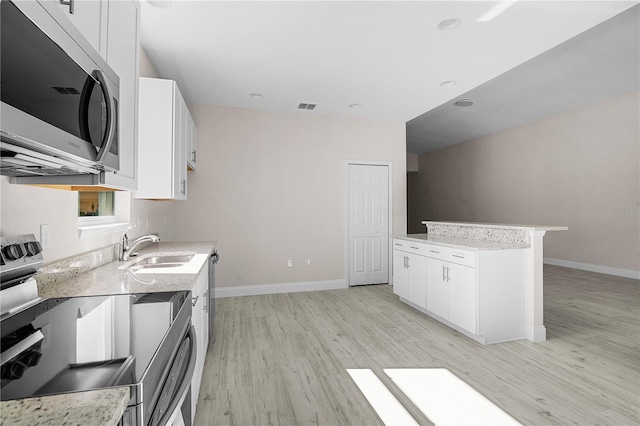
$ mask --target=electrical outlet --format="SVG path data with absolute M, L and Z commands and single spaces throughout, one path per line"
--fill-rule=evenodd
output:
M 292 260 L 288 260 L 287 262 L 287 266 L 288 268 L 292 268 L 293 266 Z
M 137 220 L 137 227 L 139 230 L 143 229 L 144 218 L 142 217 L 138 217 Z
M 49 248 L 52 242 L 52 238 L 50 226 L 49 224 L 41 224 L 40 227 L 40 242 L 42 246 L 43 250 Z
M 311 266 L 311 260 L 309 257 L 306 261 L 306 265 L 307 267 Z

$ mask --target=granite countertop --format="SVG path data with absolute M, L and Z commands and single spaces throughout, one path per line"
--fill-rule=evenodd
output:
M 192 290 L 199 274 L 207 263 L 208 255 L 215 251 L 216 241 L 207 242 L 163 242 L 151 244 L 138 251 L 138 255 L 125 262 L 117 260 L 117 249 L 110 247 L 60 261 L 44 266 L 37 277 L 39 297 L 44 298 L 107 295 Z M 125 410 L 130 398 L 129 387 L 119 387 L 99 390 L 4 401 L 0 405 L 0 424 L 21 425 L 50 425 L 73 424 L 117 425 Z M 120 267 L 125 267 L 142 257 L 158 254 L 168 255 L 185 253 L 200 254 L 201 264 L 194 267 L 187 273 L 141 273 L 135 274 Z
M 63 261 L 42 268 L 40 274 L 36 278 L 38 282 L 38 294 L 43 298 L 104 295 L 191 290 L 196 281 L 198 274 L 206 264 L 206 259 L 195 273 L 139 273 L 135 274 L 128 270 L 119 268 L 135 262 L 138 258 L 155 254 L 181 254 L 186 252 L 191 253 L 208 255 L 214 251 L 216 244 L 215 240 L 207 242 L 163 242 L 151 244 L 138 251 L 138 256 L 130 258 L 127 262 L 115 260 L 94 269 L 90 269 L 74 275 L 73 270 L 79 262 L 76 258 L 71 259 L 67 262 Z
M 95 425 L 114 426 L 118 424 L 130 400 L 130 392 L 129 387 L 119 387 L 108 389 L 48 396 L 8 401 L 1 401 L 0 406 L 0 424 L 20 426 L 53 425 Z
M 548 231 L 555 231 L 568 230 L 568 226 L 544 225 L 535 225 L 513 224 L 487 223 L 471 222 L 440 221 L 423 221 L 422 224 L 427 225 L 431 224 L 440 225 L 447 225 L 462 226 L 478 228 L 501 229 L 523 230 Z
M 491 241 L 468 238 L 439 235 L 431 235 L 427 233 L 423 234 L 394 235 L 393 238 L 432 244 L 435 245 L 460 249 L 476 251 L 491 250 L 501 250 L 523 248 L 522 245 L 509 242 Z

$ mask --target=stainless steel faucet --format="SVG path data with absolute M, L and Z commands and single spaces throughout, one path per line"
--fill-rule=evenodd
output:
M 127 261 L 132 254 L 133 249 L 142 243 L 147 242 L 159 242 L 160 238 L 156 235 L 151 234 L 140 237 L 136 239 L 130 244 L 129 244 L 126 232 L 123 235 L 121 246 L 120 260 Z

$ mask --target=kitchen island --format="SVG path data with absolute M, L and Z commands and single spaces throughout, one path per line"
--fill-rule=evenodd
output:
M 534 342 L 547 340 L 543 319 L 542 239 L 547 231 L 567 230 L 566 226 L 544 226 L 425 221 L 428 233 L 394 236 L 393 282 L 394 291 L 404 302 L 484 344 L 525 338 Z

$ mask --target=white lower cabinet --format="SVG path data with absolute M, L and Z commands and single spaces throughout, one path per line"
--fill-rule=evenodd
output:
M 477 331 L 477 300 L 475 268 L 435 259 L 428 257 L 427 268 L 428 272 L 426 281 L 427 295 L 427 310 L 475 335 Z
M 526 249 L 486 250 L 466 250 L 394 238 L 393 275 L 393 290 L 401 299 L 417 309 L 457 330 L 483 344 L 495 343 L 526 338 Z
M 449 321 L 469 332 L 473 334 L 477 334 L 477 291 L 476 268 L 451 263 L 448 267 L 449 293 L 450 297 L 449 310 Z
M 191 384 L 191 406 L 192 420 L 191 424 L 194 424 L 197 405 L 203 375 L 209 335 L 208 329 L 209 325 L 208 316 L 209 303 L 208 294 L 208 269 L 205 267 L 198 277 L 192 291 L 192 324 L 195 328 L 197 343 L 197 356 L 195 369 Z
M 401 298 L 405 299 L 409 299 L 410 278 L 409 271 L 406 267 L 407 257 L 407 253 L 396 249 L 393 252 L 393 292 Z
M 446 262 L 431 258 L 427 258 L 427 280 L 424 282 L 427 289 L 427 309 L 431 312 L 445 319 L 449 318 L 449 286 L 446 280 Z
M 404 299 L 422 308 L 426 308 L 427 298 L 427 289 L 425 284 L 427 276 L 427 257 L 419 254 L 420 248 L 417 244 L 407 244 L 404 246 L 394 241 L 393 262 L 393 289 L 395 294 Z

